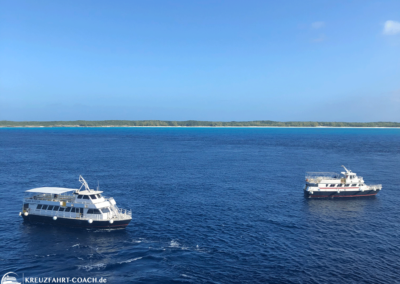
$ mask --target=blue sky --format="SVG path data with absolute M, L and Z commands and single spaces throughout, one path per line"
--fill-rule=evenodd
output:
M 356 121 L 400 121 L 400 1 L 296 1 L 182 1 L 8 1 L 0 0 L 0 120 L 94 120 L 117 119 L 203 120 Z

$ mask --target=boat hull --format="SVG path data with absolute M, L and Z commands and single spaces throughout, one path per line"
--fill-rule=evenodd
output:
M 340 191 L 339 193 L 336 191 L 314 191 L 312 195 L 309 191 L 304 191 L 304 196 L 307 198 L 346 198 L 367 197 L 372 197 L 376 195 L 380 190 L 375 190 L 377 191 L 371 190 L 367 190 L 363 191 Z
M 111 224 L 106 220 L 93 220 L 92 224 L 85 220 L 58 217 L 55 221 L 52 216 L 43 216 L 39 215 L 29 214 L 28 216 L 22 215 L 25 222 L 34 223 L 50 224 L 51 225 L 69 227 L 92 228 L 125 228 L 130 223 L 131 219 L 120 220 L 116 220 Z

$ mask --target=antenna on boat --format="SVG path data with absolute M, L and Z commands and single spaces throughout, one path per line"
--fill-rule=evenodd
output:
M 90 192 L 91 191 L 87 183 L 84 178 L 80 175 L 79 177 L 79 181 L 83 184 L 82 185 L 78 191 L 79 192 L 83 186 L 84 186 L 86 190 Z
M 342 166 L 346 171 L 347 173 L 351 173 L 350 172 L 343 164 Z

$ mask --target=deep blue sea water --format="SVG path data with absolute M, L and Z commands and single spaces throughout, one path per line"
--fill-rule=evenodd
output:
M 4 129 L 0 130 L 0 206 L 1 210 L 0 235 L 0 276 L 9 271 L 34 277 L 106 277 L 109 283 L 400 283 L 400 129 L 332 129 L 244 128 L 30 128 Z M 105 195 L 114 197 L 119 207 L 133 209 L 133 221 L 124 230 L 97 230 L 73 229 L 25 224 L 18 214 L 21 210 L 23 191 L 42 186 L 79 187 L 78 175 L 82 175 L 94 189 L 98 182 Z M 310 200 L 303 197 L 305 171 L 341 171 L 342 164 L 365 178 L 367 184 L 383 183 L 383 190 L 374 198 L 342 200 Z

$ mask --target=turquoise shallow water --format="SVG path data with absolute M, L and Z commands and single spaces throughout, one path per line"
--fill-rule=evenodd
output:
M 10 271 L 31 276 L 81 276 L 106 277 L 110 283 L 334 283 L 400 283 L 399 257 L 400 201 L 400 129 L 198 128 L 19 128 L 15 129 L 0 129 L 0 207 L 4 210 L 0 227 L 0 275 Z M 33 187 L 46 186 L 79 187 L 78 177 L 81 173 L 93 188 L 99 183 L 105 195 L 114 197 L 120 207 L 133 209 L 133 220 L 126 230 L 80 230 L 24 224 L 18 215 L 24 191 Z M 376 198 L 343 200 L 308 200 L 303 198 L 304 176 L 306 171 L 341 171 L 340 164 L 363 176 L 367 184 L 383 183 L 383 189 Z

